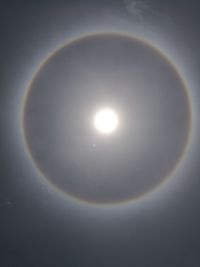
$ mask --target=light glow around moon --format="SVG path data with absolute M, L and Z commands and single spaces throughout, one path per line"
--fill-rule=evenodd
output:
M 115 131 L 117 130 L 119 123 L 119 119 L 115 111 L 109 108 L 105 108 L 100 110 L 95 114 L 94 121 L 94 125 L 97 131 L 103 134 L 107 135 L 111 134 Z
M 41 175 L 57 190 L 74 199 L 85 203 L 103 205 L 118 204 L 139 200 L 150 193 L 158 190 L 175 172 L 186 151 L 190 140 L 192 118 L 190 96 L 185 81 L 179 72 L 166 55 L 143 39 L 120 33 L 98 33 L 81 37 L 71 41 L 53 53 L 41 64 L 30 83 L 24 99 L 22 111 L 22 126 L 25 144 L 31 160 Z M 123 134 L 110 142 L 105 142 L 106 138 L 97 138 L 86 126 L 85 121 L 92 110 L 86 108 L 108 101 L 115 102 L 123 118 Z M 98 110 L 93 115 L 93 127 L 103 135 L 113 134 L 118 128 L 121 117 L 110 108 L 106 107 Z M 95 144 L 95 149 L 91 149 L 91 142 Z M 110 115 L 105 117 L 108 110 L 112 111 Z M 135 119 L 133 124 L 131 113 L 134 114 Z M 47 100 L 51 101 L 52 105 L 47 105 Z M 60 87 L 55 90 L 59 83 Z

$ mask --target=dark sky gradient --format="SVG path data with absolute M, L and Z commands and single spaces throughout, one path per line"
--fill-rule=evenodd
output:
M 10 1 L 1 2 L 0 11 L 0 29 L 1 35 L 0 48 L 0 102 L 0 119 L 1 123 L 0 154 L 0 267 L 36 267 L 51 266 L 62 267 L 66 266 L 75 267 L 161 267 L 200 267 L 200 212 L 200 179 L 199 154 L 200 144 L 198 136 L 199 130 L 198 118 L 200 113 L 198 106 L 200 101 L 200 50 L 200 6 L 199 1 L 149 1 L 141 1 L 136 5 L 129 1 L 21 1 L 14 3 Z M 195 132 L 188 159 L 182 167 L 179 177 L 171 180 L 169 186 L 155 196 L 135 205 L 124 206 L 106 209 L 82 205 L 62 197 L 45 184 L 33 167 L 28 159 L 21 140 L 21 131 L 19 127 L 19 109 L 22 97 L 26 86 L 36 68 L 47 55 L 65 40 L 74 35 L 87 32 L 88 28 L 106 28 L 107 25 L 117 28 L 124 27 L 135 29 L 141 28 L 152 33 L 161 38 L 163 43 L 174 53 L 171 57 L 178 60 L 189 82 L 193 99 L 192 103 L 195 114 L 194 126 Z

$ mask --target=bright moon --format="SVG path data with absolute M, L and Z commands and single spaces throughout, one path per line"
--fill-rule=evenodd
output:
M 110 134 L 114 132 L 117 128 L 119 123 L 119 119 L 115 111 L 109 108 L 105 108 L 98 111 L 97 112 L 94 117 L 94 125 L 97 131 L 103 134 Z

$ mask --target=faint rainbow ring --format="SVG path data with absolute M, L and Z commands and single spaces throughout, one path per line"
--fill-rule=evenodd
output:
M 186 154 L 190 143 L 191 143 L 193 119 L 192 102 L 191 95 L 189 91 L 189 87 L 186 80 L 180 72 L 176 65 L 170 57 L 158 47 L 154 44 L 145 39 L 129 33 L 119 32 L 95 32 L 91 33 L 85 34 L 76 37 L 63 44 L 51 52 L 41 63 L 37 68 L 33 74 L 32 78 L 29 82 L 26 90 L 22 98 L 21 104 L 20 115 L 20 127 L 22 130 L 22 137 L 26 152 L 30 160 L 36 169 L 40 176 L 44 178 L 45 182 L 53 187 L 53 189 L 57 191 L 63 195 L 69 197 L 76 202 L 83 204 L 101 207 L 106 207 L 122 205 L 133 203 L 137 202 L 145 197 L 151 193 L 157 192 L 165 183 L 168 179 L 174 175 Z M 112 34 L 136 40 L 146 45 L 156 52 L 165 59 L 167 63 L 171 66 L 181 81 L 187 98 L 188 105 L 189 111 L 188 130 L 188 134 L 187 139 L 183 148 L 181 154 L 174 165 L 171 170 L 162 180 L 162 182 L 157 185 L 152 189 L 147 191 L 135 198 L 129 198 L 125 200 L 117 202 L 107 203 L 98 203 L 86 200 L 87 199 L 80 199 L 63 191 L 57 187 L 51 182 L 49 180 L 38 167 L 32 157 L 25 134 L 25 126 L 24 117 L 26 102 L 29 95 L 31 91 L 31 86 L 35 78 L 43 67 L 48 63 L 57 52 L 66 47 L 85 38 L 101 35 L 112 35 Z

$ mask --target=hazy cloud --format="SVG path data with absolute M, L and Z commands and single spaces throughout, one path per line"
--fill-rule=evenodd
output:
M 139 19 L 143 18 L 145 14 L 151 12 L 151 10 L 148 4 L 143 1 L 137 0 L 123 0 L 123 5 L 128 13 L 132 15 L 136 18 L 140 18 Z

